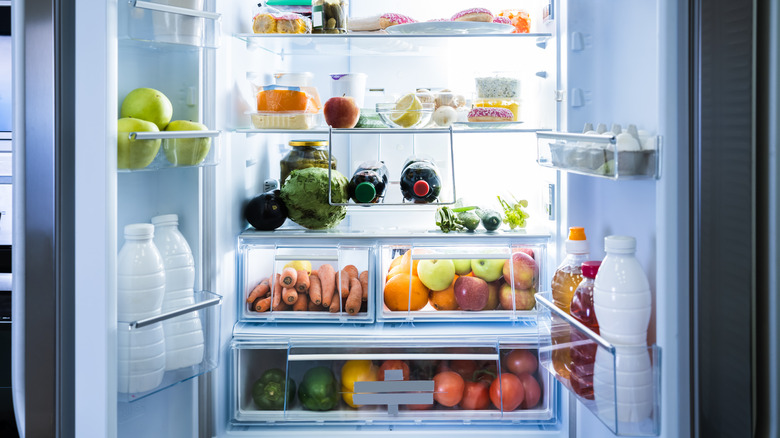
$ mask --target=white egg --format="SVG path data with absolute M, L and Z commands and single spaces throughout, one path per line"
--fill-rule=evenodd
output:
M 617 134 L 616 139 L 617 147 L 618 151 L 639 151 L 641 150 L 639 142 L 630 134 L 626 133 L 622 133 L 618 135 Z

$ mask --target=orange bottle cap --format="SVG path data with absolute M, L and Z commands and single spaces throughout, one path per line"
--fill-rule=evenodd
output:
M 568 239 L 574 241 L 582 241 L 586 240 L 586 237 L 585 232 L 583 227 L 570 227 L 569 230 L 569 234 Z

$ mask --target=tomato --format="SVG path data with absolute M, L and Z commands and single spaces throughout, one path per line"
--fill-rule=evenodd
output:
M 352 407 L 359 407 L 353 402 L 354 386 L 355 382 L 362 381 L 377 381 L 377 367 L 373 365 L 372 361 L 368 360 L 348 360 L 343 366 L 341 370 L 341 383 L 342 397 L 347 404 Z
M 498 409 L 502 409 L 505 412 L 512 411 L 518 408 L 524 399 L 524 390 L 522 382 L 516 375 L 508 373 L 502 373 L 498 378 L 494 380 L 490 387 L 490 400 Z
M 477 365 L 475 361 L 471 360 L 452 360 L 449 365 L 450 369 L 455 372 L 459 374 L 466 380 L 473 380 L 474 376 L 474 373 L 477 369 Z
M 504 357 L 504 363 L 510 372 L 518 376 L 525 373 L 529 373 L 531 374 L 535 373 L 538 368 L 538 359 L 530 350 L 513 350 Z
M 472 380 L 476 381 L 480 381 L 485 383 L 489 386 L 493 381 L 498 374 L 497 369 L 497 365 L 495 361 L 481 361 L 477 363 L 477 369 L 474 374 Z
M 465 383 L 462 377 L 457 373 L 453 371 L 444 371 L 434 376 L 434 400 L 445 406 L 450 407 L 457 405 L 462 399 L 464 391 Z
M 384 381 L 385 377 L 385 370 L 402 370 L 403 376 L 403 380 L 409 380 L 410 376 L 410 368 L 408 364 L 404 361 L 398 360 L 387 360 L 379 367 L 378 376 L 377 376 L 379 381 Z
M 521 405 L 521 409 L 529 409 L 535 407 L 538 403 L 541 397 L 541 386 L 535 377 L 530 374 L 526 373 L 519 376 L 524 388 L 524 399 Z
M 490 384 L 485 382 L 477 381 L 475 382 L 466 382 L 463 394 L 463 397 L 460 403 L 460 408 L 467 410 L 473 410 L 484 409 L 490 404 L 489 389 Z

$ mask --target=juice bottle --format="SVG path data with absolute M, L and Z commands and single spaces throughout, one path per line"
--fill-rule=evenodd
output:
M 368 161 L 361 164 L 352 176 L 348 186 L 348 191 L 349 197 L 357 203 L 378 203 L 383 201 L 388 183 L 387 169 L 383 161 Z
M 400 183 L 402 194 L 405 199 L 417 203 L 428 203 L 436 201 L 437 198 L 441 191 L 441 179 L 439 175 L 439 169 L 432 160 L 416 157 L 410 157 L 405 163 L 401 174 Z
M 589 258 L 588 247 L 583 227 L 570 227 L 566 247 L 567 255 L 554 273 L 551 286 L 553 301 L 557 307 L 569 313 L 572 298 L 577 287 L 582 280 L 581 265 Z M 561 347 L 554 350 L 552 354 L 553 365 L 559 376 L 566 378 L 570 378 L 571 360 L 570 352 L 568 347 Z M 563 330 L 555 330 L 553 334 L 552 339 L 554 345 L 570 343 L 570 334 L 567 326 L 563 324 Z
M 572 364 L 570 382 L 572 388 L 579 396 L 593 400 L 593 378 L 595 358 L 598 347 L 596 343 L 578 330 L 571 330 L 571 340 L 574 344 L 570 350 Z M 599 333 L 599 327 L 594 308 L 593 299 L 594 281 L 600 265 L 601 261 L 587 261 L 582 264 L 582 271 L 583 279 L 577 288 L 572 299 L 570 310 L 573 317 L 597 334 Z

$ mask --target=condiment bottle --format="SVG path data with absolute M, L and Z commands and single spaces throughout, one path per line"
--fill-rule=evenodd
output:
M 368 161 L 363 163 L 357 168 L 350 181 L 348 187 L 348 191 L 349 197 L 357 203 L 378 203 L 383 201 L 388 183 L 387 168 L 383 161 Z
M 566 247 L 567 255 L 554 273 L 551 286 L 553 302 L 557 307 L 570 314 L 570 306 L 573 295 L 577 287 L 582 280 L 581 265 L 589 258 L 588 245 L 583 227 L 570 227 Z M 571 362 L 570 352 L 568 347 L 555 348 L 552 354 L 553 365 L 556 371 L 561 377 L 568 378 L 570 374 Z M 557 330 L 552 339 L 553 344 L 567 344 L 570 340 L 569 332 L 564 324 L 564 330 Z
M 333 170 L 337 170 L 337 159 L 328 153 L 328 140 L 291 140 L 288 145 L 293 149 L 280 161 L 280 186 L 283 186 L 286 179 L 292 171 L 310 167 L 318 167 L 327 169 L 329 167 Z
M 576 394 L 588 399 L 593 399 L 593 378 L 595 357 L 598 345 L 578 330 L 571 330 L 571 340 L 574 345 L 570 348 L 571 362 L 571 368 L 570 383 Z M 600 265 L 601 261 L 586 261 L 581 264 L 583 278 L 573 295 L 570 310 L 572 316 L 595 333 L 599 335 L 599 327 L 593 304 L 593 295 L 594 281 Z
M 407 200 L 417 203 L 428 203 L 436 201 L 441 191 L 441 180 L 438 167 L 433 161 L 425 158 L 415 157 L 409 157 L 404 165 L 401 175 L 400 184 L 403 197 Z

